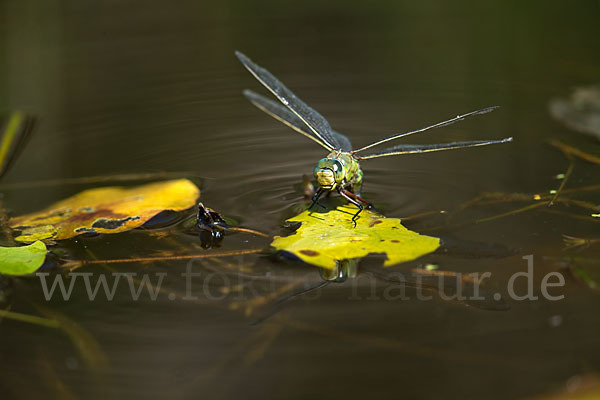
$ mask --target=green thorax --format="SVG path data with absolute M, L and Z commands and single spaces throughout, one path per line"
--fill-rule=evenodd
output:
M 352 189 L 356 188 L 359 190 L 362 183 L 363 173 L 358 162 L 350 153 L 334 151 L 330 153 L 327 157 L 320 160 L 317 165 L 314 172 L 315 177 L 322 188 L 328 190 L 335 190 L 339 188 L 348 188 Z

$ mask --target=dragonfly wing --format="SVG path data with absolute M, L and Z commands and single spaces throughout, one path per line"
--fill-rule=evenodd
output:
M 274 101 L 250 90 L 245 90 L 243 93 L 248 100 L 253 103 L 256 107 L 303 135 L 318 143 L 322 146 L 331 151 L 333 149 L 314 134 L 314 132 L 298 117 L 293 112 Z M 336 138 L 341 150 L 345 152 L 349 152 L 353 149 L 350 141 L 344 134 L 331 130 L 332 136 Z
M 313 131 L 299 118 L 292 112 L 278 103 L 254 92 L 249 90 L 244 90 L 243 94 L 250 102 L 263 111 L 299 133 L 313 140 L 330 151 L 334 149 L 321 139 L 315 135 Z
M 267 70 L 259 66 L 242 53 L 236 50 L 235 54 L 245 67 L 268 89 L 287 107 L 308 126 L 313 133 L 324 142 L 334 149 L 340 149 L 340 144 L 336 139 L 327 120 L 320 114 L 305 103 L 273 75 Z
M 337 141 L 339 144 L 339 149 L 344 152 L 351 152 L 352 150 L 352 145 L 348 137 L 336 131 L 332 130 L 332 136 L 337 139 Z
M 360 152 L 367 149 L 371 148 L 383 143 L 394 140 L 417 133 L 423 132 L 434 128 L 438 128 L 447 126 L 459 121 L 461 121 L 470 116 L 477 115 L 485 114 L 490 112 L 498 108 L 498 106 L 494 106 L 470 112 L 462 115 L 458 115 L 455 117 L 448 120 L 444 121 L 422 128 L 408 131 L 396 134 L 379 140 L 361 148 L 354 151 L 356 153 Z
M 360 156 L 360 159 L 368 159 L 388 156 L 397 155 L 422 153 L 438 151 L 449 150 L 473 147 L 512 142 L 513 138 L 509 137 L 501 140 L 484 140 L 476 141 L 456 142 L 441 144 L 408 145 L 399 145 L 388 148 L 376 153 L 364 156 Z

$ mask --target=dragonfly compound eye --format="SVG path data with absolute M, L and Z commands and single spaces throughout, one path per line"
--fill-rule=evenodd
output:
M 324 158 L 319 161 L 315 169 L 314 174 L 320 186 L 326 189 L 332 190 L 339 184 L 343 182 L 345 174 L 344 167 L 342 163 L 339 160 L 331 158 Z

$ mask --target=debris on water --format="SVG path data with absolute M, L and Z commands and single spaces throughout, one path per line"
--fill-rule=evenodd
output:
M 586 248 L 594 244 L 600 243 L 600 238 L 581 238 L 563 234 L 563 240 L 565 244 L 565 249 L 578 248 Z
M 576 88 L 568 98 L 559 98 L 551 100 L 549 105 L 550 113 L 553 117 L 569 128 L 585 134 L 590 134 L 600 140 L 600 85 L 594 85 L 590 86 Z
M 303 175 L 303 179 L 302 190 L 305 197 L 305 198 L 310 199 L 315 193 L 315 188 L 312 182 L 308 176 L 309 175 Z
M 212 209 L 204 206 L 202 202 L 198 202 L 197 227 L 200 229 L 206 229 L 213 230 L 218 228 L 225 229 L 230 228 L 226 222 L 219 213 Z
M 563 321 L 563 317 L 560 315 L 552 315 L 548 320 L 549 325 L 554 328 L 561 326 Z
M 567 144 L 559 140 L 555 139 L 551 139 L 548 143 L 552 146 L 560 150 L 565 156 L 569 161 L 574 157 L 584 160 L 588 162 L 596 164 L 600 164 L 600 157 Z M 568 169 L 565 175 L 565 180 L 568 176 Z

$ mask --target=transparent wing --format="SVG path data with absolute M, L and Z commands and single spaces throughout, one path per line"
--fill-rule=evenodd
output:
M 316 136 L 333 149 L 340 149 L 341 145 L 336 139 L 327 120 L 315 110 L 310 107 L 299 98 L 281 82 L 267 70 L 259 66 L 239 51 L 234 52 L 238 58 L 247 69 L 288 108 L 307 125 Z
M 245 97 L 257 107 L 274 118 L 303 135 L 316 142 L 330 151 L 334 150 L 328 144 L 324 142 L 318 137 L 314 133 L 304 122 L 292 112 L 278 103 L 250 90 L 245 90 L 243 93 Z M 336 138 L 340 145 L 340 149 L 345 152 L 349 152 L 352 150 L 350 141 L 347 137 L 337 132 L 331 131 L 332 135 Z
M 332 134 L 336 139 L 340 146 L 339 149 L 344 152 L 351 152 L 352 150 L 352 145 L 348 137 L 336 131 L 332 130 Z
M 388 156 L 397 155 L 422 153 L 458 149 L 472 147 L 484 146 L 494 144 L 512 142 L 513 138 L 510 137 L 499 140 L 484 140 L 476 141 L 456 142 L 443 144 L 417 145 L 401 145 L 390 147 L 379 152 L 359 157 L 361 159 L 369 159 Z
M 456 122 L 461 121 L 467 117 L 474 115 L 478 115 L 485 114 L 499 108 L 499 105 L 490 107 L 478 110 L 461 115 L 459 115 L 451 119 L 437 123 L 433 125 L 422 128 L 401 133 L 393 135 L 370 144 L 352 152 L 357 153 L 386 142 L 393 140 L 432 129 L 447 126 Z

